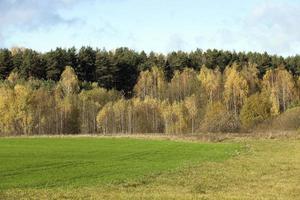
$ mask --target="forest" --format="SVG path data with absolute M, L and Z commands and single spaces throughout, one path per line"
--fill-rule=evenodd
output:
M 211 50 L 203 51 L 199 49 L 188 53 L 180 51 L 167 54 L 138 52 L 127 48 L 120 48 L 109 51 L 87 47 L 83 47 L 78 50 L 74 48 L 64 49 L 60 48 L 43 53 L 24 48 L 0 49 L 0 135 L 35 135 L 58 134 L 105 134 L 122 133 L 126 134 L 139 133 L 188 134 L 196 134 L 202 132 L 234 132 L 245 131 L 250 132 L 260 125 L 270 121 L 299 106 L 300 88 L 300 56 L 284 57 L 253 52 L 234 52 L 218 50 Z

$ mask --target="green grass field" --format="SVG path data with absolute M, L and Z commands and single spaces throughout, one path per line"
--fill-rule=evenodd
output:
M 27 138 L 15 139 L 0 139 L 0 157 L 1 161 L 0 170 L 0 189 L 26 188 L 76 187 L 110 183 L 117 184 L 133 180 L 147 176 L 154 175 L 183 166 L 208 161 L 222 161 L 228 158 L 240 149 L 238 144 L 205 144 L 181 142 L 152 140 L 129 139 L 69 138 Z
M 1 138 L 0 143 L 0 199 L 297 199 L 300 195 L 300 139 L 241 139 L 218 143 L 185 142 L 162 140 L 115 138 Z

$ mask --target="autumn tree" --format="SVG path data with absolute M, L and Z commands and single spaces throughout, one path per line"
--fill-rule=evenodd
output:
M 154 98 L 161 99 L 165 98 L 166 88 L 166 82 L 164 78 L 164 75 L 163 70 L 155 66 L 148 70 L 140 73 L 140 75 L 137 83 L 134 88 L 137 97 L 139 97 L 143 99 L 147 96 Z
M 16 133 L 28 135 L 32 133 L 33 123 L 33 115 L 34 115 L 32 107 L 32 99 L 33 97 L 31 88 L 25 85 L 16 84 L 14 88 L 14 94 L 15 98 L 13 106 L 15 111 L 15 121 L 14 125 Z
M 98 87 L 97 84 L 94 84 L 92 89 L 88 90 L 82 90 L 79 95 L 79 100 L 80 118 L 80 128 L 81 132 L 86 133 L 96 133 L 98 132 L 97 123 L 97 117 L 98 113 L 103 106 L 109 102 L 114 102 L 121 98 L 121 96 L 118 91 L 112 90 L 107 90 L 103 88 Z
M 185 68 L 182 72 L 178 71 L 175 71 L 175 73 L 170 83 L 169 82 L 168 92 L 169 90 L 168 99 L 171 101 L 179 101 L 177 102 L 184 100 L 184 98 L 200 92 L 200 86 L 198 78 L 197 80 L 197 75 L 196 71 L 193 70 L 188 68 Z
M 60 81 L 59 85 L 60 85 L 63 92 L 65 96 L 67 96 L 78 93 L 79 91 L 79 81 L 77 76 L 73 68 L 69 66 L 67 66 L 61 75 Z
M 191 133 L 194 134 L 195 128 L 195 123 L 198 113 L 198 109 L 197 100 L 195 95 L 193 95 L 191 96 L 186 98 L 184 102 L 186 108 L 188 113 L 188 120 L 192 121 L 191 122 Z
M 127 102 L 125 99 L 121 99 L 117 101 L 113 104 L 113 109 L 114 117 L 113 122 L 115 130 L 114 133 L 126 133 L 127 131 Z
M 269 99 L 267 98 L 262 94 L 256 93 L 247 98 L 241 110 L 240 116 L 241 122 L 244 128 L 248 129 L 253 127 L 264 120 L 270 117 L 271 107 L 271 105 Z
M 114 121 L 113 103 L 114 102 L 109 102 L 101 109 L 97 115 L 97 120 L 98 126 L 102 133 L 104 134 L 113 133 L 113 132 L 116 133 Z
M 164 119 L 165 129 L 165 133 L 168 134 L 179 134 L 186 133 L 187 126 L 186 111 L 184 106 L 183 103 L 179 103 L 175 102 L 171 104 L 166 102 L 163 104 L 162 105 L 162 114 Z
M 14 98 L 15 100 L 14 92 L 12 89 L 2 84 L 1 83 L 0 92 L 0 129 L 1 135 L 10 135 L 10 134 L 14 135 L 16 134 L 15 129 L 15 115 L 16 113 L 14 111 Z
M 160 106 L 160 102 L 159 100 L 148 97 L 147 96 L 144 100 L 137 98 L 132 99 L 131 109 L 132 111 L 132 128 L 133 132 L 138 133 L 156 133 L 163 132 L 163 123 L 162 125 L 163 118 L 161 112 Z
M 293 79 L 293 77 L 282 65 L 278 68 L 273 70 L 268 70 L 263 78 L 263 88 L 264 92 L 268 93 L 272 106 L 271 110 L 272 114 L 272 115 L 276 115 L 280 113 L 280 111 L 286 111 L 289 105 L 292 101 L 296 91 L 295 88 L 295 83 Z
M 215 70 L 209 69 L 203 65 L 201 68 L 198 78 L 208 97 L 209 98 L 209 102 L 211 103 L 214 101 L 219 100 L 221 99 L 222 89 L 222 75 L 218 68 L 214 69 Z
M 238 70 L 238 66 L 236 63 L 229 67 L 227 68 L 225 72 L 224 94 L 224 99 L 228 109 L 234 112 L 235 116 L 237 117 L 245 99 L 246 99 L 249 92 L 249 87 L 247 81 L 244 77 Z
M 29 49 L 19 48 L 0 50 L 0 135 L 27 134 L 64 134 L 87 133 L 152 133 L 181 134 L 190 133 L 194 134 L 198 131 L 219 132 L 239 130 L 240 121 L 244 129 L 250 129 L 265 119 L 278 115 L 292 107 L 299 106 L 300 82 L 300 56 L 283 58 L 279 56 L 271 56 L 267 54 L 221 51 L 217 50 L 197 51 L 189 53 L 181 52 L 172 52 L 166 56 L 162 54 L 139 52 L 125 48 L 119 48 L 113 51 L 95 50 L 89 47 L 85 47 L 77 52 L 75 48 L 67 49 L 58 48 L 50 52 L 42 53 Z
M 200 126 L 200 130 L 206 132 L 234 132 L 238 130 L 239 128 L 239 122 L 234 113 L 228 111 L 226 107 L 222 102 L 218 101 L 216 102 L 211 103 L 213 104 L 209 104 L 206 110 L 205 116 Z
M 73 68 L 69 66 L 67 66 L 63 72 L 60 79 L 58 86 L 57 84 L 56 93 L 56 97 L 57 95 L 56 101 L 58 102 L 59 108 L 61 114 L 60 119 L 60 125 L 61 133 L 63 133 L 74 134 L 79 132 L 79 114 L 77 94 L 79 91 L 79 82 L 76 74 Z
M 31 109 L 33 110 L 33 124 L 34 122 L 33 133 L 36 134 L 53 134 L 57 133 L 56 130 L 56 120 L 55 116 L 56 114 L 56 108 L 55 99 L 53 93 L 52 87 L 47 87 L 44 85 L 40 87 L 39 88 L 32 91 L 32 105 Z
M 160 102 L 156 99 L 147 97 L 144 99 L 134 98 L 130 100 L 120 99 L 114 102 L 110 102 L 105 105 L 99 112 L 97 118 L 98 125 L 104 133 L 154 133 L 163 132 L 163 123 L 162 116 L 160 108 Z
M 248 64 L 243 65 L 241 71 L 241 75 L 246 79 L 248 86 L 249 89 L 248 94 L 250 95 L 255 93 L 259 90 L 260 82 L 259 78 L 258 77 L 259 72 L 257 64 L 250 63 L 246 63 Z

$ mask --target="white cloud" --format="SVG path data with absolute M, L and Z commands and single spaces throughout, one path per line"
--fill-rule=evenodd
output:
M 33 31 L 37 29 L 42 28 L 51 27 L 60 24 L 70 25 L 76 23 L 81 21 L 75 18 L 65 18 L 60 15 L 59 11 L 71 8 L 73 4 L 77 2 L 77 0 L 51 0 L 53 1 L 43 0 L 0 0 L 0 41 L 2 45 L 5 44 L 6 39 L 17 31 L 25 32 L 28 31 Z
M 256 49 L 268 51 L 272 53 L 284 54 L 285 55 L 298 53 L 296 52 L 300 50 L 297 46 L 300 42 L 300 29 L 299 25 L 300 13 L 300 8 L 299 4 L 289 4 L 277 3 L 268 1 L 254 8 L 245 21 L 243 34 L 247 35 L 247 39 L 250 44 L 254 44 Z
M 187 41 L 184 40 L 181 36 L 177 34 L 174 34 L 169 37 L 169 40 L 167 44 L 166 49 L 167 52 L 181 50 L 187 50 L 186 48 L 189 46 L 187 42 Z
M 195 42 L 205 48 L 214 48 L 241 51 L 257 51 L 262 52 L 266 51 L 272 54 L 277 54 L 285 56 L 292 55 L 300 53 L 300 28 L 299 24 L 300 14 L 300 7 L 299 3 L 291 4 L 293 3 L 283 3 L 271 1 L 264 1 L 264 2 L 254 7 L 250 12 L 246 13 L 244 18 L 234 19 L 238 22 L 235 24 L 225 25 L 216 29 L 215 32 L 208 34 L 203 34 L 195 37 Z
M 116 12 L 124 5 L 118 7 L 110 12 L 106 12 L 101 8 L 106 6 L 112 2 L 122 2 L 126 0 L 87 0 L 83 1 L 77 0 L 0 0 L 0 46 L 11 46 L 12 43 L 18 43 L 36 47 L 32 43 L 43 43 L 44 39 L 39 38 L 51 38 L 52 43 L 46 42 L 41 46 L 62 45 L 85 44 L 97 44 L 104 45 L 109 48 L 122 45 L 131 46 L 135 48 L 144 49 L 158 50 L 167 52 L 173 50 L 192 50 L 196 48 L 215 48 L 228 50 L 245 51 L 256 51 L 274 53 L 285 55 L 300 53 L 300 28 L 297 21 L 300 19 L 300 3 L 294 3 L 281 0 L 273 1 L 262 1 L 253 8 L 247 7 L 249 11 L 241 10 L 237 10 L 240 14 L 236 15 L 230 14 L 226 15 L 222 13 L 218 18 L 224 18 L 224 22 L 216 24 L 209 20 L 197 27 L 197 21 L 194 22 L 195 26 L 182 25 L 182 21 L 191 20 L 190 16 L 186 15 L 178 24 L 175 28 L 171 26 L 158 26 L 169 21 L 166 20 L 147 27 L 148 20 L 139 25 L 128 21 L 123 21 L 117 17 L 120 12 Z M 62 37 L 58 43 L 57 39 L 59 34 L 65 35 L 65 42 Z M 34 34 L 36 37 L 34 41 L 27 38 Z M 93 1 L 95 4 L 89 4 L 89 1 Z M 95 17 L 89 17 L 90 12 Z M 152 29 L 160 33 L 158 34 L 154 33 Z M 140 31 L 146 28 L 147 31 Z

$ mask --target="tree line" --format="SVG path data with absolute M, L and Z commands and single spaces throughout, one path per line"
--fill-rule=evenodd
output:
M 273 68 L 267 68 L 262 76 L 258 65 L 250 62 L 233 62 L 223 69 L 217 66 L 211 68 L 204 64 L 196 69 L 186 67 L 173 70 L 170 78 L 164 67 L 155 65 L 140 71 L 129 98 L 124 91 L 116 87 L 106 88 L 97 81 L 90 81 L 80 80 L 80 73 L 70 66 L 65 67 L 57 81 L 37 78 L 33 76 L 25 77 L 18 71 L 11 71 L 0 84 L 0 135 L 62 134 L 95 133 L 109 134 L 118 133 L 130 134 L 135 133 L 195 134 L 202 132 L 227 132 L 250 131 L 260 123 L 277 116 L 291 108 L 299 106 L 300 88 L 300 80 L 298 75 L 289 71 L 285 65 L 281 64 Z M 84 72 L 84 76 L 92 76 L 94 75 Z M 127 76 L 121 78 L 126 80 Z
M 153 52 L 147 54 L 143 51 L 139 52 L 126 48 L 120 48 L 110 51 L 103 49 L 94 49 L 90 47 L 83 47 L 77 50 L 75 47 L 67 49 L 57 48 L 48 52 L 42 53 L 30 49 L 22 48 L 0 49 L 0 79 L 5 80 L 11 72 L 17 72 L 21 78 L 27 79 L 32 78 L 47 80 L 59 81 L 61 74 L 66 66 L 72 66 L 78 77 L 79 81 L 86 82 L 97 82 L 99 86 L 108 89 L 115 89 L 122 92 L 128 97 L 133 97 L 133 87 L 137 82 L 140 72 L 147 70 L 154 66 L 161 68 L 167 81 L 171 80 L 176 70 L 182 71 L 185 68 L 190 68 L 199 71 L 203 65 L 210 69 L 219 69 L 222 73 L 229 66 L 235 63 L 242 65 L 249 63 L 257 63 L 258 75 L 261 79 L 268 69 L 274 69 L 280 65 L 284 65 L 286 69 L 294 75 L 300 75 L 300 56 L 298 55 L 285 58 L 277 55 L 270 55 L 266 53 L 247 52 L 234 52 L 218 50 L 214 49 L 205 51 L 198 49 L 189 53 L 181 51 L 172 52 L 166 55 Z

